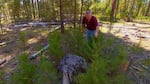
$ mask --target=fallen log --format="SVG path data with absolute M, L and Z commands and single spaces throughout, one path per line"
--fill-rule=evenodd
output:
M 55 28 L 50 30 L 52 31 L 49 32 L 54 32 L 56 30 L 60 29 L 61 25 L 60 25 Z
M 6 45 L 14 42 L 18 40 L 19 39 L 15 40 L 4 42 L 0 43 L 0 46 Z M 54 32 L 56 30 L 60 29 L 61 26 L 60 25 L 55 28 L 50 30 L 52 31 L 49 32 Z
M 7 45 L 7 44 L 15 42 L 14 40 L 10 41 L 0 43 L 0 46 Z
M 25 22 L 27 23 L 23 23 L 15 24 L 8 27 L 13 28 L 20 28 L 29 27 L 33 27 L 40 26 L 45 27 L 49 25 L 60 25 L 60 22 Z
M 49 45 L 46 45 L 46 46 L 37 52 L 33 54 L 28 58 L 31 60 L 36 59 L 38 55 L 44 51 L 44 50 L 48 49 Z
M 143 70 L 135 66 L 132 66 L 133 69 L 137 71 L 141 71 L 140 72 Z

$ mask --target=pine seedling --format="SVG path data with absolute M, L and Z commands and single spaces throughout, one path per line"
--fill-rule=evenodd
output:
M 0 84 L 6 84 L 5 75 L 4 71 L 0 70 Z
M 53 58 L 55 62 L 58 63 L 64 55 L 64 51 L 62 47 L 62 40 L 61 33 L 59 32 L 54 32 L 50 34 L 48 38 L 49 42 L 49 46 L 48 51 L 51 56 L 53 56 L 52 60 Z
M 35 77 L 38 79 L 35 80 L 35 84 L 58 84 L 57 73 L 57 71 L 54 67 L 52 63 L 48 60 L 44 58 L 42 58 L 42 60 L 40 62 L 38 73 Z
M 37 69 L 36 65 L 31 62 L 28 58 L 28 54 L 23 54 L 18 57 L 19 63 L 16 70 L 15 71 L 11 78 L 11 83 L 14 84 L 33 84 L 33 80 L 35 73 L 36 75 Z
M 24 51 L 27 46 L 27 41 L 26 32 L 25 31 L 21 31 L 19 34 L 19 41 L 21 42 L 21 46 L 23 46 L 23 50 L 24 48 Z

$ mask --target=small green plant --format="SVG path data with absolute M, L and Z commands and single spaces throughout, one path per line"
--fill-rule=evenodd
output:
M 138 47 L 139 46 L 135 46 L 131 48 L 132 52 L 133 53 L 138 54 L 142 53 L 142 48 Z
M 141 40 L 139 43 L 134 45 L 135 46 L 131 46 L 131 52 L 135 54 L 141 54 L 143 50 L 140 46 L 141 44 Z
M 68 31 L 66 34 L 64 39 L 62 40 L 65 40 L 67 45 L 67 48 L 70 54 L 71 53 L 76 54 L 83 57 L 88 60 L 91 60 L 91 56 L 92 50 L 87 41 L 83 35 L 84 34 L 79 31 L 80 30 L 75 29 L 74 30 Z
M 19 34 L 19 41 L 21 42 L 21 46 L 23 46 L 24 50 L 27 45 L 27 41 L 26 32 L 25 31 L 21 31 Z
M 125 84 L 125 77 L 120 71 L 121 66 L 125 63 L 126 59 L 126 51 L 122 44 L 117 43 L 117 38 L 111 36 L 107 36 L 102 34 L 100 34 L 100 38 L 99 36 L 95 41 L 93 41 L 92 45 L 92 49 L 90 55 L 90 56 L 92 59 L 92 63 L 88 66 L 87 71 L 88 72 L 84 74 L 80 74 L 76 77 L 75 78 L 76 83 L 79 84 Z M 84 54 L 86 53 L 81 52 Z M 85 49 L 84 47 L 83 49 Z
M 62 40 L 61 33 L 56 31 L 57 32 L 50 33 L 49 38 L 48 36 L 49 42 L 49 46 L 48 51 L 51 56 L 53 56 L 52 60 L 53 58 L 57 64 L 58 63 L 64 55 L 64 51 L 62 47 Z
M 35 84 L 58 84 L 57 73 L 54 67 L 50 61 L 44 58 L 42 58 L 40 62 L 39 69 L 38 70 L 38 74 L 34 77 L 36 77 Z
M 117 38 L 114 37 L 109 35 L 105 35 L 101 33 L 100 32 L 100 36 L 96 39 L 93 39 L 90 44 L 90 46 L 88 42 L 80 31 L 76 30 L 71 30 L 73 31 L 68 31 L 63 35 L 62 36 L 60 32 L 55 32 L 50 34 L 49 37 L 49 47 L 48 52 L 57 64 L 58 64 L 64 55 L 65 51 L 65 48 L 68 48 L 69 51 L 66 53 L 71 53 L 82 56 L 82 57 L 86 59 L 89 65 L 88 65 L 87 69 L 87 73 L 83 74 L 80 73 L 79 75 L 75 77 L 75 80 L 77 84 L 101 84 L 99 83 L 106 84 L 125 84 L 126 80 L 125 77 L 120 71 L 121 66 L 126 62 L 126 51 L 122 44 L 118 43 L 117 42 Z M 56 84 L 58 83 L 58 79 L 56 71 L 52 63 L 46 58 L 41 57 L 39 64 L 39 66 L 37 66 L 28 60 L 28 54 L 23 54 L 17 59 L 19 60 L 19 64 L 14 74 L 11 79 L 12 79 L 12 84 L 34 84 L 32 83 L 39 84 L 47 84 L 51 83 L 52 84 Z M 38 49 L 38 50 L 41 49 L 40 45 Z
M 14 84 L 33 84 L 33 80 L 36 73 L 37 69 L 36 65 L 31 62 L 28 58 L 28 54 L 25 53 L 23 54 L 18 57 L 19 62 L 17 68 L 11 78 L 11 83 Z
M 140 62 L 147 66 L 150 66 L 150 59 L 144 59 L 146 60 L 143 60 Z
M 88 67 L 87 72 L 88 73 L 83 74 L 79 74 L 75 79 L 78 84 L 124 84 L 124 80 L 125 80 L 123 75 L 121 73 L 117 72 L 119 70 L 115 70 L 115 71 L 111 68 L 114 66 L 118 66 L 120 65 L 115 65 L 114 63 L 110 65 L 110 61 L 102 57 L 96 56 L 100 58 L 98 60 L 98 58 L 92 62 L 92 64 Z M 117 69 L 119 68 L 114 68 Z
M 6 84 L 5 76 L 3 75 L 5 75 L 4 71 L 0 70 L 0 84 Z
M 40 45 L 38 45 L 36 49 L 36 51 L 42 50 L 41 49 L 45 46 Z M 41 52 L 39 55 L 40 57 L 45 56 L 44 53 L 45 52 Z

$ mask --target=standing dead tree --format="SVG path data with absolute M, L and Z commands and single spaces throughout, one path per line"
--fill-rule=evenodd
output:
M 62 0 L 59 0 L 59 3 L 60 15 L 61 27 L 61 33 L 64 33 L 64 25 L 63 18 L 62 5 Z
M 132 0 L 132 2 L 130 10 L 128 16 L 128 20 L 126 21 L 130 22 L 132 17 L 134 5 L 135 5 L 135 0 Z
M 1 33 L 3 36 L 3 31 L 2 27 L 1 18 L 2 15 L 0 15 L 0 25 Z

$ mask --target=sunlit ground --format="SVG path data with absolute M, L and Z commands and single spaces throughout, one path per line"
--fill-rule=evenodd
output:
M 5 59 L 8 61 L 9 61 L 20 54 L 24 52 L 24 51 L 30 53 L 30 54 L 36 52 L 38 47 L 42 45 L 42 43 L 46 42 L 48 41 L 45 41 L 47 38 L 49 32 L 50 32 L 49 28 L 42 28 L 38 27 L 40 28 L 24 27 L 26 28 L 20 28 L 20 29 L 16 31 L 16 30 L 11 31 L 7 31 L 3 32 L 3 34 L 4 38 L 9 37 L 6 39 L 1 41 L 3 42 L 14 41 L 14 42 L 4 45 L 0 46 L 0 60 Z M 25 33 L 25 37 L 26 41 L 25 43 L 27 47 L 24 48 L 23 46 L 25 45 L 21 42 L 20 35 L 20 31 Z M 12 69 L 8 69 L 12 67 L 7 68 L 7 65 L 6 67 L 6 68 L 3 68 L 8 72 Z M 14 66 L 13 64 L 8 64 L 9 65 Z M 5 63 L 6 66 L 7 64 L 8 63 Z M 13 63 L 15 63 L 14 60 Z M 2 65 L 1 67 L 3 67 Z
M 121 38 L 125 37 L 125 34 L 121 32 L 127 32 L 127 34 L 130 30 L 132 32 L 134 33 L 133 34 L 137 34 L 133 32 L 136 31 L 133 29 L 124 30 L 123 28 L 113 28 L 112 27 L 111 32 L 108 27 L 109 27 L 109 25 L 106 29 L 106 26 L 102 26 L 104 27 L 100 27 L 101 32 L 106 33 L 110 33 L 116 36 L 117 37 L 123 39 Z M 134 37 L 132 34 L 127 37 L 130 38 L 128 40 L 133 43 L 138 44 L 139 44 L 139 47 L 141 47 L 147 50 L 150 50 L 150 41 L 149 43 L 150 39 L 150 38 L 142 38 Z M 150 32 L 150 28 L 147 27 L 149 27 L 150 27 L 150 25 L 142 25 L 136 24 L 133 26 L 137 25 L 137 27 L 139 26 L 140 27 L 145 27 L 147 28 L 138 28 L 139 30 L 143 31 Z M 125 25 L 122 23 L 115 23 L 115 25 L 121 26 Z M 130 23 L 128 23 L 128 25 L 133 25 Z M 149 35 L 150 37 L 150 34 Z

